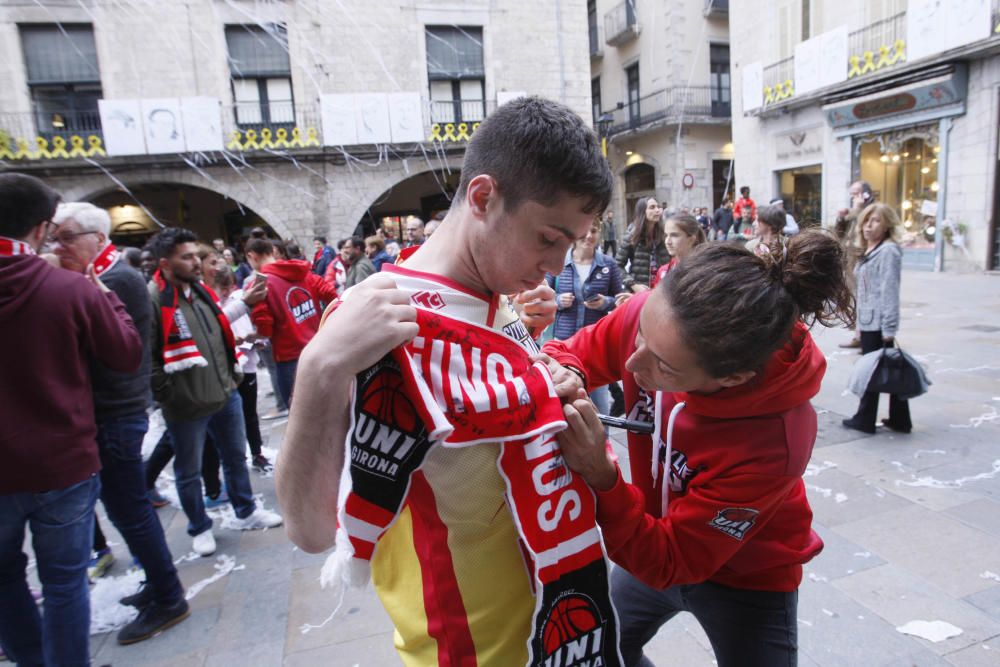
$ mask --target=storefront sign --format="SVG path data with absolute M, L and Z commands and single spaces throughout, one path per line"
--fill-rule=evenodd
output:
M 823 148 L 822 128 L 815 127 L 775 136 L 775 157 L 778 162 L 800 162 L 808 158 L 814 162 L 821 159 Z
M 889 118 L 898 115 L 929 111 L 965 102 L 967 83 L 966 69 L 957 66 L 954 71 L 947 75 L 935 77 L 908 87 L 887 90 L 858 99 L 849 100 L 823 107 L 828 121 L 832 127 L 839 128 L 877 119 Z

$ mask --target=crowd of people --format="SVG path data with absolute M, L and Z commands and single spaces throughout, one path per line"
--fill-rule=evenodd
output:
M 154 483 L 170 457 L 193 551 L 205 557 L 217 550 L 209 507 L 229 503 L 237 530 L 285 527 L 291 540 L 309 553 L 336 547 L 328 579 L 343 583 L 371 579 L 396 628 L 396 647 L 405 663 L 558 664 L 581 649 L 604 665 L 649 665 L 642 648 L 678 611 L 690 611 L 704 627 L 720 665 L 795 664 L 797 652 L 797 592 L 805 563 L 822 551 L 802 479 L 818 432 L 813 406 L 826 361 L 809 333 L 812 324 L 856 326 L 863 351 L 892 344 L 898 325 L 899 252 L 891 237 L 897 221 L 889 208 L 870 202 L 837 232 L 798 228 L 777 199 L 758 207 L 746 187 L 709 217 L 707 209 L 671 210 L 654 197 L 639 199 L 627 227 L 618 230 L 608 209 L 613 181 L 595 134 L 566 106 L 523 97 L 494 111 L 471 138 L 452 208 L 439 220 L 408 219 L 403 245 L 379 233 L 345 238 L 334 248 L 317 235 L 311 262 L 294 245 L 255 228 L 239 252 L 218 239 L 207 245 L 186 228 L 166 227 L 140 252 L 119 251 L 111 241 L 108 213 L 88 203 L 60 203 L 58 194 L 31 175 L 0 174 L 0 346 L 4 367 L 1 445 L 8 458 L 0 479 L 0 647 L 22 665 L 87 664 L 89 619 L 88 572 L 108 553 L 93 512 L 98 497 L 146 576 L 142 588 L 120 602 L 141 610 L 118 634 L 119 643 L 140 642 L 184 620 L 191 613 L 154 507 L 165 502 Z M 263 455 L 256 372 L 263 363 L 289 420 L 277 463 Z M 628 421 L 629 472 L 624 476 L 601 418 L 624 414 Z M 250 469 L 266 473 L 274 465 L 281 515 L 255 501 Z M 26 580 L 25 529 L 30 528 L 43 598 L 41 614 Z M 144 463 L 142 445 L 152 408 L 162 409 L 167 431 Z M 878 395 L 866 396 L 846 427 L 874 431 Z M 892 398 L 886 426 L 904 433 L 912 428 L 906 402 Z M 570 609 L 589 643 L 562 630 Z M 540 349 L 535 339 L 550 325 L 552 336 Z

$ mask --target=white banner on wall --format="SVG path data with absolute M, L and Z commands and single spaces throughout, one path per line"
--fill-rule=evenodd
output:
M 413 92 L 411 93 L 391 93 L 387 95 L 391 127 L 391 138 L 394 143 L 420 142 L 424 140 L 424 123 L 422 107 L 419 93 Z
M 796 96 L 847 80 L 848 66 L 848 28 L 844 25 L 797 44 L 794 51 L 794 88 Z
M 221 103 L 218 98 L 208 97 L 186 97 L 181 99 L 182 118 L 185 138 L 186 149 L 191 152 L 208 151 L 221 151 L 224 147 L 221 119 Z
M 392 141 L 388 99 L 386 94 L 378 93 L 357 93 L 355 97 L 356 128 L 358 144 L 379 144 L 388 143 Z
M 760 61 L 743 66 L 741 70 L 742 84 L 742 93 L 743 111 L 746 112 L 763 106 L 763 65 Z
M 100 99 L 98 104 L 105 149 L 109 156 L 117 156 L 140 155 L 146 153 L 146 149 L 141 116 L 141 106 L 139 100 L 106 100 Z
M 528 93 L 521 91 L 498 91 L 496 94 L 498 107 L 508 102 L 521 97 L 526 97 Z
M 991 36 L 991 0 L 909 0 L 906 16 L 907 27 L 906 48 L 907 61 L 911 62 L 930 55 L 962 46 Z
M 323 144 L 329 146 L 336 146 L 353 145 L 358 143 L 357 134 L 355 126 L 354 96 L 349 94 L 326 94 L 321 96 L 321 117 L 323 133 Z
M 141 100 L 142 117 L 146 143 L 147 153 L 152 154 L 181 153 L 185 152 L 185 141 L 183 120 L 179 98 L 158 98 Z

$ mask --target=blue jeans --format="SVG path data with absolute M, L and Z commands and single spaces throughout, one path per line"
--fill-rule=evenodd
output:
M 297 368 L 298 359 L 290 361 L 276 362 L 276 372 L 278 384 L 277 390 L 279 394 L 286 406 L 290 406 L 292 395 L 295 376 Z
M 619 616 L 621 632 L 621 653 L 626 667 L 652 667 L 653 663 L 643 655 L 643 646 L 653 638 L 660 627 L 681 611 L 691 612 L 705 631 L 713 648 L 719 667 L 794 667 L 797 663 L 797 592 L 785 592 L 738 589 L 710 582 L 674 586 L 660 591 L 648 586 L 617 565 L 611 575 L 612 599 Z
M 33 667 L 43 665 L 73 666 L 90 664 L 89 645 L 90 605 L 87 574 L 94 528 L 94 508 L 100 489 L 100 480 L 96 475 L 67 488 L 41 493 L 23 493 L 0 495 L 0 645 L 12 662 Z M 22 552 L 26 523 L 30 523 L 32 542 L 44 596 L 44 615 L 40 615 L 26 580 L 27 556 Z
M 165 540 L 163 529 L 147 496 L 143 472 L 142 448 L 143 438 L 148 428 L 148 418 L 145 412 L 98 421 L 97 441 L 102 464 L 101 477 L 101 497 L 109 517 L 124 538 L 131 552 L 140 562 L 157 601 L 168 606 L 180 601 L 184 595 L 172 557 Z
M 238 518 L 246 518 L 256 510 L 246 463 L 246 440 L 241 398 L 237 391 L 233 389 L 225 406 L 213 415 L 190 421 L 168 421 L 167 426 L 174 444 L 174 467 L 177 490 L 182 506 L 189 521 L 187 532 L 192 537 L 211 529 L 212 521 L 205 511 L 201 480 L 202 459 L 206 432 L 211 433 L 219 453 L 229 497 Z

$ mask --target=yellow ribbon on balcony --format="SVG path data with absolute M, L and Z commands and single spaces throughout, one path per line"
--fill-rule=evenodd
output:
M 242 150 L 242 144 L 241 142 L 242 134 L 239 130 L 235 130 L 230 133 L 229 141 L 226 145 L 227 148 L 231 150 Z
M 260 148 L 264 149 L 269 148 L 273 148 L 274 146 L 271 139 L 272 135 L 271 130 L 267 128 L 262 129 L 260 134 L 261 140 L 259 144 Z
M 774 89 L 769 86 L 764 86 L 764 105 L 765 105 L 775 102 L 774 95 Z
M 308 127 L 306 133 L 306 139 L 304 142 L 304 146 L 307 147 L 311 146 L 316 147 L 321 147 L 318 130 L 314 127 Z
M 897 39 L 891 46 L 883 45 L 878 48 L 878 60 L 875 59 L 875 51 L 865 51 L 861 56 L 853 55 L 849 57 L 849 65 L 848 78 L 852 78 L 892 66 L 906 60 L 905 40 Z
M 276 138 L 274 142 L 274 146 L 281 148 L 285 148 L 289 147 L 288 136 L 288 132 L 286 128 L 279 128 L 276 133 Z

